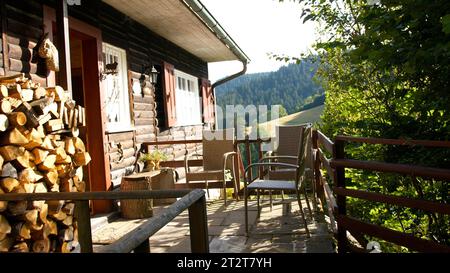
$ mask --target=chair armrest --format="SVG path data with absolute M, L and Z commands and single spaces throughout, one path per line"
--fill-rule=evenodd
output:
M 264 157 L 258 162 L 261 163 L 268 160 L 271 161 L 275 159 L 298 159 L 298 157 L 294 156 L 268 156 Z
M 203 157 L 203 155 L 197 154 L 192 154 L 190 155 L 186 154 L 185 156 L 184 163 L 185 167 L 185 171 L 186 173 L 190 172 L 189 167 L 189 162 L 190 158 L 195 156 L 199 157 Z
M 224 173 L 226 169 L 226 163 L 227 165 L 228 158 L 235 157 L 237 156 L 237 153 L 235 152 L 228 152 L 223 155 L 223 169 Z M 234 169 L 234 164 L 233 167 Z
M 244 174 L 246 178 L 248 177 L 247 174 L 248 170 L 253 167 L 257 166 L 258 167 L 270 166 L 281 167 L 285 167 L 299 169 L 300 167 L 300 166 L 292 164 L 282 163 L 271 163 L 265 162 L 267 163 L 257 163 L 251 164 L 245 169 Z

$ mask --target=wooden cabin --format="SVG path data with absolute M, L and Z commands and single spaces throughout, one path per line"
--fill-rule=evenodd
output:
M 43 86 L 59 85 L 70 92 L 78 104 L 86 108 L 86 127 L 83 135 L 92 158 L 88 171 L 87 191 L 108 191 L 119 185 L 123 176 L 134 168 L 137 152 L 143 142 L 200 138 L 203 129 L 213 127 L 215 123 L 214 98 L 213 84 L 208 80 L 208 63 L 235 60 L 243 62 L 245 68 L 248 58 L 203 5 L 197 0 L 57 0 L 1 0 L 1 14 L 0 75 L 11 75 L 21 71 Z M 45 61 L 39 58 L 37 52 L 39 44 L 45 34 L 58 47 L 60 71 L 56 73 L 47 69 Z M 186 150 L 196 152 L 199 147 L 195 144 L 181 147 L 177 145 L 163 147 L 170 159 L 182 158 Z M 94 202 L 93 209 L 95 213 L 108 212 L 111 208 L 111 202 Z M 154 86 L 149 80 L 153 66 L 159 74 Z M 108 70 L 112 63 L 117 65 L 114 73 Z

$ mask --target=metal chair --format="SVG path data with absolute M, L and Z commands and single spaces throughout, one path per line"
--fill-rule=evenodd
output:
M 202 142 L 203 146 L 203 154 L 186 155 L 185 158 L 186 183 L 192 184 L 196 184 L 200 187 L 204 188 L 209 192 L 209 188 L 223 188 L 225 206 L 227 201 L 227 195 L 226 191 L 227 187 L 227 182 L 233 183 L 233 187 L 236 194 L 239 190 L 238 186 L 239 181 L 236 177 L 235 166 L 235 161 L 238 155 L 235 151 L 235 136 L 234 129 L 228 129 L 224 130 L 208 131 L 210 130 L 203 131 L 203 138 Z M 203 157 L 203 168 L 199 171 L 191 171 L 189 164 L 190 157 Z M 231 171 L 231 175 L 232 179 L 227 179 L 227 171 Z
M 264 158 L 262 162 L 251 164 L 246 168 L 244 173 L 245 177 L 244 190 L 245 212 L 245 225 L 247 237 L 249 232 L 248 227 L 248 198 L 252 190 L 257 192 L 257 202 L 258 216 L 260 211 L 260 200 L 259 191 L 274 191 L 295 192 L 300 211 L 301 216 L 304 223 L 307 236 L 310 237 L 306 219 L 303 210 L 300 194 L 302 190 L 312 217 L 312 214 L 307 197 L 306 188 L 304 187 L 307 150 L 307 146 L 311 133 L 311 126 L 299 126 L 300 132 L 296 141 L 299 143 L 297 156 L 273 156 Z M 249 168 L 256 167 L 284 168 L 284 170 L 294 170 L 295 174 L 293 179 L 277 180 L 271 178 L 265 179 L 258 179 L 254 181 L 249 181 L 248 172 Z M 279 159 L 290 160 L 296 160 L 295 164 L 275 162 L 271 162 L 274 160 L 281 160 Z M 269 162 L 264 162 L 265 160 L 269 160 Z

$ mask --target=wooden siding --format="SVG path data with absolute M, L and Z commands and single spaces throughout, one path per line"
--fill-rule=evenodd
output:
M 2 1 L 1 7 L 2 33 L 2 54 L 1 71 L 2 75 L 14 74 L 21 71 L 38 83 L 46 87 L 46 77 L 47 71 L 45 61 L 38 57 L 36 46 L 43 34 L 42 26 L 43 24 L 43 12 L 42 5 L 37 2 L 22 0 L 14 1 Z

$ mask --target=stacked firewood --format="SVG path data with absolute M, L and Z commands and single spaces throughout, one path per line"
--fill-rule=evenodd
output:
M 58 86 L 44 88 L 27 78 L 22 74 L 0 78 L 0 194 L 19 193 L 72 192 L 84 192 L 86 187 L 83 177 L 83 169 L 91 160 L 90 155 L 86 151 L 85 145 L 79 137 L 79 128 L 85 126 L 85 110 L 74 102 L 63 88 Z M 18 201 L 12 202 L 0 201 L 0 252 L 70 252 L 79 247 L 77 239 L 77 225 L 74 219 L 74 203 L 66 201 Z

